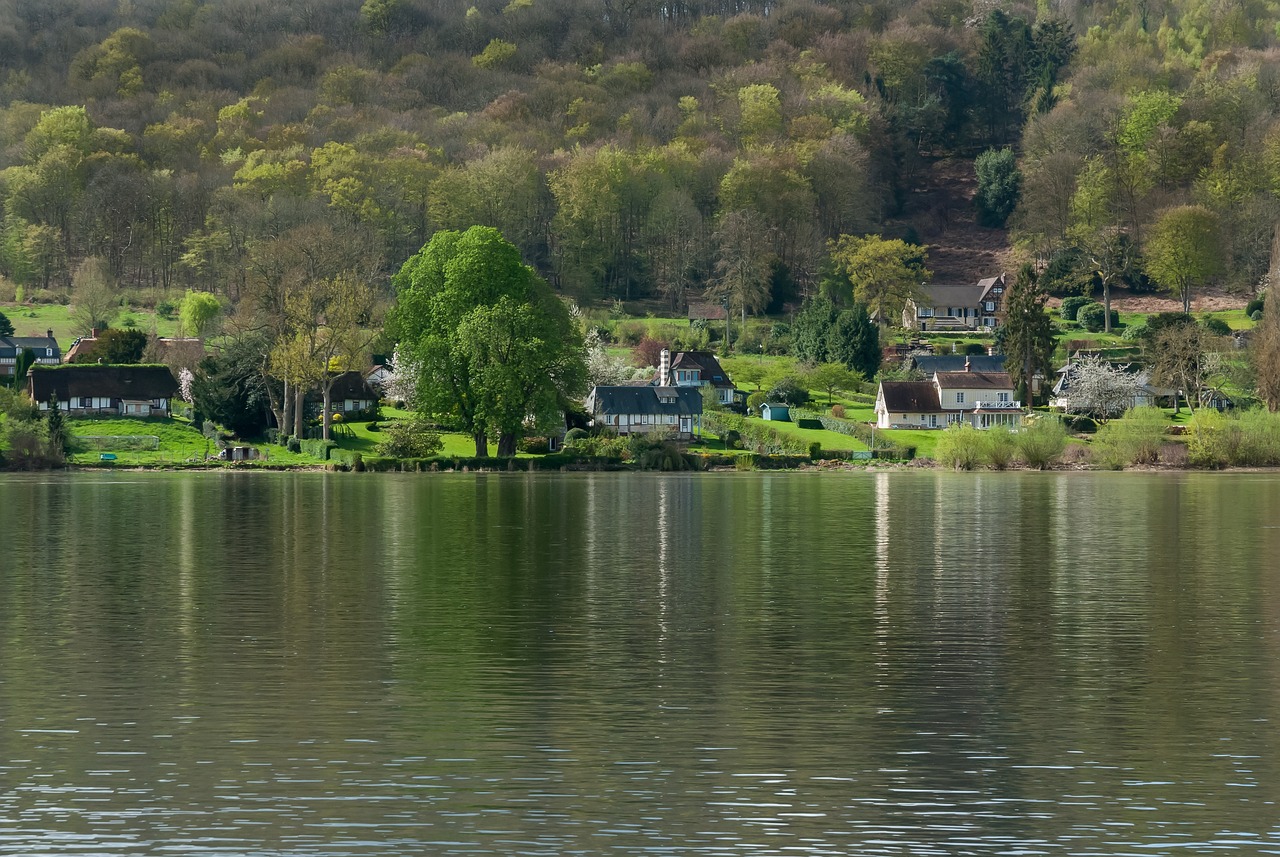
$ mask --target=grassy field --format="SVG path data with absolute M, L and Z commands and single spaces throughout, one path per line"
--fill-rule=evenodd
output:
M 217 456 L 217 446 L 185 421 L 176 419 L 103 417 L 68 419 L 66 424 L 72 448 L 67 460 L 72 464 L 87 465 L 103 464 L 101 456 L 105 453 L 115 454 L 114 466 L 153 466 L 195 464 L 203 463 L 206 455 Z M 267 456 L 259 463 L 274 465 L 318 465 L 320 461 L 310 456 L 290 452 L 279 446 L 267 444 L 237 444 L 255 446 Z M 136 445 L 148 447 L 158 441 L 158 448 L 131 448 Z M 136 443 L 125 438 L 139 438 Z
M 0 311 L 10 319 L 17 336 L 44 336 L 48 330 L 52 330 L 55 337 L 64 351 L 72 344 L 77 335 L 69 306 L 57 304 L 9 304 L 0 304 Z M 130 308 L 124 311 L 114 320 L 113 327 L 131 327 L 150 333 L 154 324 L 157 335 L 166 337 L 177 335 L 178 321 L 162 319 L 149 310 L 137 308 Z M 132 319 L 133 325 L 127 324 Z
M 823 429 L 822 430 L 801 428 L 793 422 L 783 422 L 773 421 L 765 424 L 781 433 L 802 438 L 808 443 L 819 442 L 823 450 L 838 450 L 863 451 L 868 448 L 865 443 L 852 436 Z

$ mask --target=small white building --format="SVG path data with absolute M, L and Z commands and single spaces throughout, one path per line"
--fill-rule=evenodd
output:
M 929 381 L 883 381 L 879 386 L 875 407 L 877 427 L 883 429 L 911 428 L 916 429 L 945 428 L 951 424 L 963 422 L 980 429 L 1000 425 L 1016 427 L 1021 424 L 1023 415 L 1021 403 L 1016 400 L 1011 378 L 1007 372 L 977 372 L 967 368 L 959 372 L 936 372 Z

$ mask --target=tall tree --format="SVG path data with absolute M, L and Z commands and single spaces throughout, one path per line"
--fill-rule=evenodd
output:
M 546 402 L 578 393 L 585 378 L 585 351 L 580 334 L 545 283 L 521 261 L 519 251 L 491 227 L 473 226 L 465 232 L 439 231 L 394 277 L 398 300 L 391 316 L 391 330 L 401 341 L 397 352 L 419 369 L 416 408 L 449 417 L 475 440 L 477 456 L 487 456 L 490 432 L 499 436 L 500 451 L 511 451 L 517 427 L 515 417 L 544 416 Z
M 1150 234 L 1146 249 L 1146 265 L 1148 273 L 1159 283 L 1181 300 L 1184 312 L 1190 312 L 1194 287 L 1220 272 L 1223 266 L 1222 248 L 1217 215 L 1205 207 L 1197 205 L 1186 205 L 1169 209 L 1158 219 Z
M 747 313 L 758 313 L 768 307 L 774 255 L 771 239 L 761 218 L 752 210 L 738 210 L 725 214 L 713 239 L 718 249 L 712 293 L 728 300 L 730 309 L 739 311 L 744 327 Z
M 855 299 L 875 309 L 880 326 L 886 325 L 890 316 L 899 313 L 907 300 L 919 296 L 922 283 L 933 275 L 925 267 L 927 260 L 925 248 L 899 239 L 887 239 L 873 235 L 859 237 L 843 235 L 829 244 L 832 258 L 838 269 L 847 275 L 852 285 Z
M 1003 227 L 1017 205 L 1021 190 L 1022 175 L 1017 166 L 1015 155 L 1011 149 L 990 149 L 979 155 L 975 161 L 977 188 L 974 201 L 979 213 L 979 219 L 983 225 L 996 228 Z
M 1021 401 L 1029 403 L 1033 379 L 1037 372 L 1049 377 L 1055 342 L 1055 331 L 1046 309 L 1048 295 L 1038 287 L 1036 274 L 1030 265 L 1024 265 L 1006 293 L 1006 315 L 1000 330 L 1004 350 L 1009 359 L 1010 372 Z
M 1271 412 L 1280 411 L 1280 299 L 1268 299 L 1264 305 L 1262 318 L 1254 331 L 1251 347 L 1258 394 Z
M 0 312 L 0 336 L 11 336 L 14 334 L 15 330 L 9 318 L 4 313 Z

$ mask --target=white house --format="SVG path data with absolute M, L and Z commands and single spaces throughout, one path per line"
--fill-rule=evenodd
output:
M 875 407 L 878 429 L 909 428 L 925 429 L 944 428 L 954 423 L 965 422 L 979 429 L 999 425 L 1017 427 L 1022 421 L 1021 403 L 1015 400 L 1012 380 L 1007 372 L 980 372 L 968 369 L 958 372 L 935 372 L 930 381 L 883 381 L 879 386 Z
M 594 387 L 586 402 L 586 408 L 596 425 L 608 428 L 620 435 L 661 431 L 669 433 L 678 439 L 690 439 L 701 430 L 702 400 L 700 391 L 693 387 L 617 385 Z
M 1003 297 L 1006 290 L 1006 276 L 1002 275 L 981 280 L 975 285 L 923 285 L 919 299 L 908 300 L 903 311 L 902 323 L 905 328 L 934 331 L 992 329 L 998 326 L 1003 310 Z
M 731 404 L 734 400 L 735 388 L 730 378 L 720 365 L 717 358 L 711 352 L 699 351 L 677 352 L 674 356 L 668 349 L 662 349 L 658 370 L 654 383 L 658 387 L 671 386 L 680 388 L 713 386 L 716 390 L 717 400 L 722 404 Z

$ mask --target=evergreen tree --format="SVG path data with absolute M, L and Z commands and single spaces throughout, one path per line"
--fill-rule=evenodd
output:
M 0 336 L 11 336 L 14 334 L 15 330 L 11 322 L 3 312 L 0 312 Z
M 50 398 L 48 411 L 45 418 L 48 447 L 51 458 L 61 460 L 69 449 L 69 445 L 65 423 L 65 418 L 58 401 L 56 392 Z
M 1038 372 L 1048 377 L 1055 344 L 1055 331 L 1045 307 L 1049 296 L 1039 287 L 1034 269 L 1029 264 L 1023 266 L 1006 296 L 1007 304 L 1006 316 L 1001 327 L 1003 347 L 1008 357 L 1009 370 L 1021 401 L 1029 403 L 1032 377 Z
M 864 305 L 856 303 L 851 308 L 840 312 L 828 335 L 828 355 L 830 359 L 860 373 L 867 378 L 872 378 L 878 372 L 882 359 L 878 326 L 871 321 Z
M 1021 191 L 1022 174 L 1017 167 L 1015 155 L 1011 149 L 990 149 L 979 155 L 974 163 L 978 186 L 974 201 L 979 213 L 979 219 L 983 225 L 998 228 L 1003 226 L 1016 207 Z

